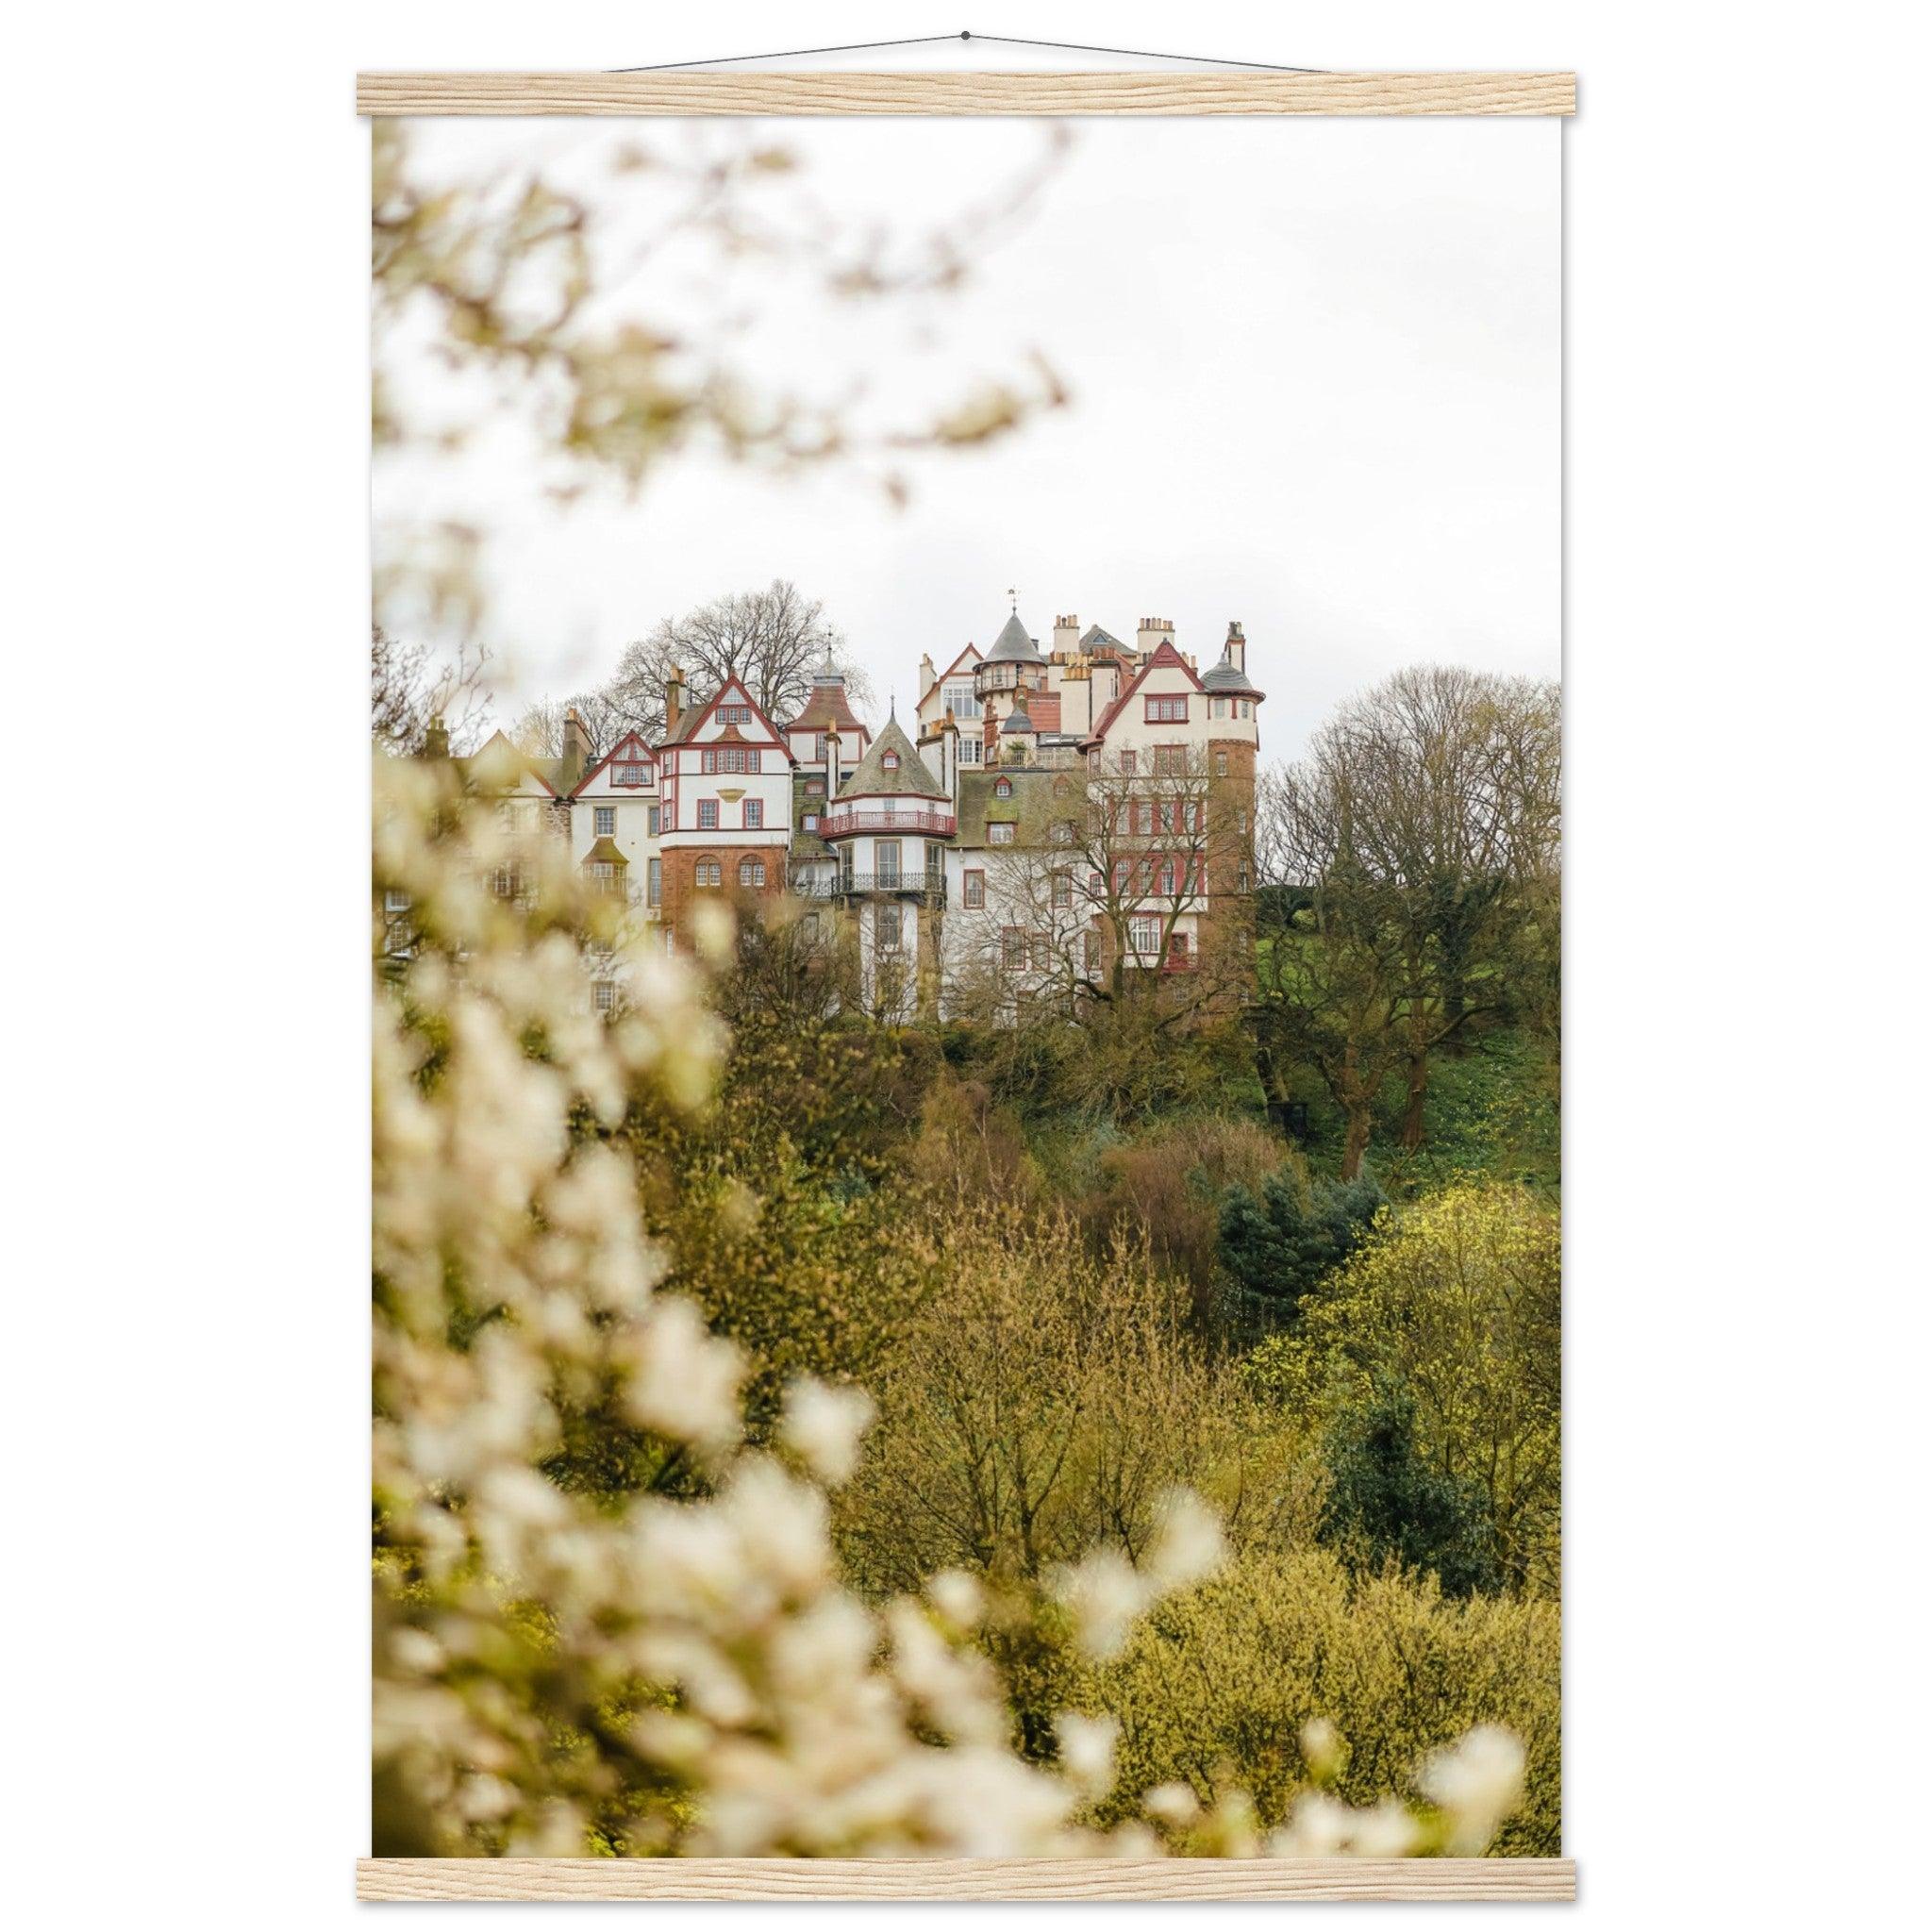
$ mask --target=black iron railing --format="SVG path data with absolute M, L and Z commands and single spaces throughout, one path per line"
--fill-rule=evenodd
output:
M 799 868 L 791 874 L 790 890 L 795 896 L 816 900 L 832 900 L 856 897 L 897 897 L 914 899 L 930 906 L 942 906 L 946 897 L 943 881 L 939 875 L 908 872 L 833 872 L 824 869 Z

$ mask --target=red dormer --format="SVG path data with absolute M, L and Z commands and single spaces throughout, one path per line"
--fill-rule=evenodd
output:
M 641 733 L 627 733 L 587 772 L 570 795 L 580 796 L 596 780 L 615 791 L 650 794 L 658 791 L 658 758 Z

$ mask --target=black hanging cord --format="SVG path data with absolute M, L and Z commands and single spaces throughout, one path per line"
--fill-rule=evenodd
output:
M 976 35 L 963 30 L 956 36 L 950 33 L 912 38 L 679 61 L 608 70 L 618 75 L 808 57 L 813 55 L 900 48 L 951 42 L 970 42 L 975 39 L 995 44 L 1043 48 L 1058 51 L 1076 51 L 1143 58 L 1175 60 L 1291 74 L 1318 74 L 1325 71 L 1212 57 L 1088 45 L 993 35 Z

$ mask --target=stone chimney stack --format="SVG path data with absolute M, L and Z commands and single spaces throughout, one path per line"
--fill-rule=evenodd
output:
M 840 783 L 840 734 L 836 724 L 828 721 L 825 734 L 826 799 L 828 804 L 838 794 Z
M 959 729 L 957 718 L 950 710 L 942 710 L 938 724 L 941 787 L 954 801 L 957 809 L 959 763 L 958 756 Z
M 1230 620 L 1225 647 L 1225 653 L 1234 669 L 1245 675 L 1245 642 L 1241 622 Z
M 449 735 L 443 719 L 440 715 L 431 718 L 425 729 L 422 752 L 424 758 L 443 759 L 448 758 L 450 751 Z
M 675 735 L 689 699 L 684 673 L 681 667 L 672 666 L 668 675 L 665 691 L 665 738 L 668 742 Z
M 1070 614 L 1056 617 L 1053 645 L 1053 652 L 1071 657 L 1077 652 L 1079 632 L 1077 616 Z
M 1141 618 L 1137 638 L 1137 648 L 1143 658 L 1164 642 L 1170 644 L 1174 642 L 1174 627 L 1171 620 L 1155 617 Z
M 590 762 L 591 741 L 589 730 L 576 708 L 573 705 L 566 712 L 563 733 L 563 751 L 564 775 L 572 786 L 582 777 Z
M 933 659 L 929 654 L 924 654 L 920 660 L 921 692 L 922 699 L 930 691 L 937 680 L 937 675 Z

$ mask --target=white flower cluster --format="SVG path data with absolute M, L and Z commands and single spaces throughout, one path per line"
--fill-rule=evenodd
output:
M 808 1381 L 791 1389 L 772 1451 L 744 1445 L 737 1398 L 744 1362 L 689 1303 L 657 1291 L 660 1263 L 642 1233 L 631 1159 L 599 1141 L 636 1094 L 695 1104 L 712 1080 L 721 1044 L 692 970 L 655 950 L 631 963 L 638 997 L 608 1022 L 591 1013 L 579 947 L 597 910 L 534 851 L 515 856 L 531 885 L 509 901 L 478 883 L 478 869 L 504 863 L 491 819 L 464 804 L 446 766 L 382 760 L 377 773 L 377 905 L 407 895 L 418 942 L 403 952 L 385 937 L 375 1019 L 375 1479 L 377 1508 L 375 1740 L 378 1850 L 878 1856 L 1481 1849 L 1512 1802 L 1522 1754 L 1502 1733 L 1477 1733 L 1426 1769 L 1426 1791 L 1451 1824 L 1439 1830 L 1397 1805 L 1356 1814 L 1318 1795 L 1266 1844 L 1240 1794 L 1207 1808 L 1180 1787 L 1147 1793 L 1140 1819 L 1104 1833 L 1082 1820 L 1114 1788 L 1115 1721 L 1065 1713 L 1057 1771 L 1020 1758 L 996 1674 L 973 1641 L 985 1605 L 974 1578 L 946 1572 L 921 1596 L 869 1608 L 838 1580 L 824 1493 L 853 1473 L 873 1404 L 861 1391 Z M 1059 1579 L 1082 1639 L 1097 1657 L 1114 1654 L 1152 1602 L 1209 1574 L 1222 1558 L 1220 1525 L 1195 1497 L 1174 1494 L 1142 1562 L 1097 1551 Z M 643 1494 L 620 1507 L 572 1493 L 541 1472 L 564 1437 L 564 1409 L 603 1398 L 706 1473 L 709 1493 L 695 1501 Z

